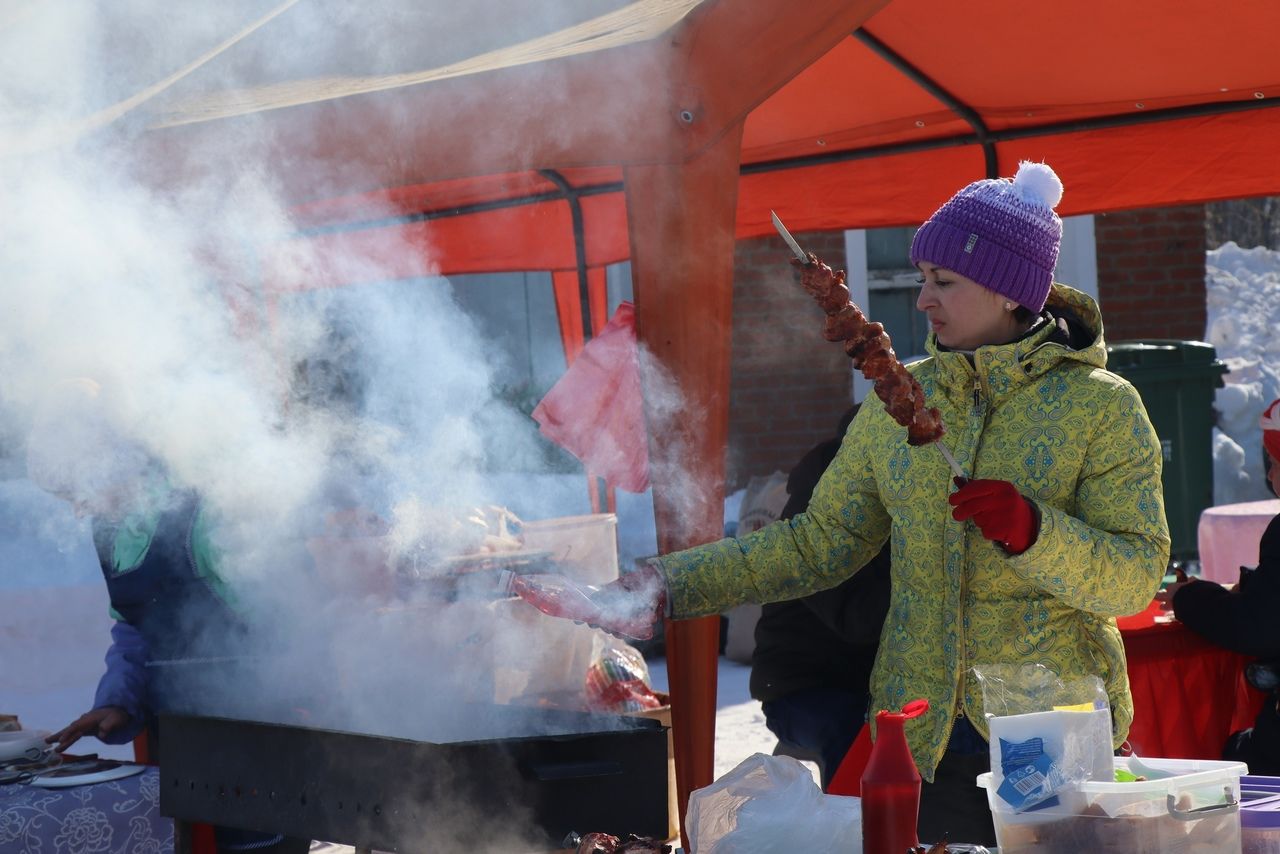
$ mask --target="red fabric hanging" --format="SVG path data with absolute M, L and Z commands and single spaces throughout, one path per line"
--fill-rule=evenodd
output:
M 638 369 L 634 309 L 630 302 L 622 302 L 609 322 L 582 350 L 563 376 L 539 403 L 532 414 L 545 436 L 577 457 L 591 473 L 604 478 L 608 485 L 632 492 L 642 492 L 649 487 L 648 449 Z

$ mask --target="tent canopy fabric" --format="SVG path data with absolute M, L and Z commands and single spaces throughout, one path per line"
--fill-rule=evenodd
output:
M 309 38 L 315 19 L 291 8 L 138 107 L 133 116 L 165 163 L 189 147 L 233 137 L 233 130 L 250 121 L 291 157 L 275 171 L 298 206 L 299 222 L 337 254 L 386 249 L 386 239 L 365 232 L 400 228 L 439 273 L 577 268 L 564 189 L 545 176 L 555 170 L 583 205 L 588 267 L 628 258 L 621 165 L 694 158 L 732 124 L 744 120 L 736 233 L 741 238 L 770 234 L 768 211 L 775 208 L 795 230 L 916 224 L 968 180 L 1012 173 L 1021 158 L 1053 164 L 1068 188 L 1059 210 L 1064 215 L 1280 193 L 1280 170 L 1272 143 L 1280 129 L 1280 72 L 1268 39 L 1280 29 L 1280 6 L 1268 0 L 1213 2 L 1040 4 L 993 0 L 961 5 L 918 0 L 854 4 L 840 16 L 768 0 L 580 0 L 539 18 L 502 0 L 487 0 L 488 13 L 514 23 L 497 34 L 472 26 L 474 9 L 439 20 L 398 1 L 333 18 L 345 27 L 344 51 L 316 51 L 305 61 L 272 61 L 274 44 Z M 304 270 L 315 286 L 343 278 L 344 272 Z

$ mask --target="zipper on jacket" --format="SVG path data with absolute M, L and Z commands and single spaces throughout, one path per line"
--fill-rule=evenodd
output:
M 950 715 L 950 719 L 939 760 L 944 756 L 955 728 L 957 719 L 965 713 L 965 661 L 967 641 L 964 620 L 965 616 L 966 576 L 968 561 L 968 536 L 963 539 L 965 546 L 959 568 L 957 614 L 957 673 L 955 679 L 955 706 Z M 979 422 L 983 421 L 980 366 L 975 358 L 974 365 L 974 380 L 971 419 Z M 977 452 L 983 425 L 978 423 L 970 470 L 971 477 L 976 477 Z
M 968 562 L 967 535 L 964 539 L 965 545 L 965 559 L 960 562 L 960 576 L 958 580 L 957 623 L 957 658 L 958 672 L 956 680 L 956 694 L 955 711 L 951 716 L 951 722 L 944 747 L 944 756 L 958 717 L 965 714 L 966 656 L 967 644 L 965 622 L 966 579 Z
M 937 767 L 944 758 L 949 746 L 950 739 L 953 733 L 958 715 L 952 712 L 949 716 L 949 725 L 947 726 L 945 736 L 941 743 L 941 751 L 935 751 L 935 763 L 933 773 L 935 779 Z M 960 697 L 958 696 L 956 701 L 960 702 Z

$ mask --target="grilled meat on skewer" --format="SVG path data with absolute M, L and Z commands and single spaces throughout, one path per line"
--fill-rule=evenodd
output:
M 802 285 L 828 316 L 823 335 L 829 342 L 844 341 L 846 351 L 853 363 L 873 385 L 875 393 L 883 401 L 890 416 L 908 430 L 908 444 L 923 445 L 938 440 L 946 432 L 937 408 L 927 408 L 924 393 L 918 382 L 898 360 L 882 324 L 870 320 L 850 298 L 843 271 L 834 271 L 810 252 L 808 263 L 791 261 L 800 271 Z

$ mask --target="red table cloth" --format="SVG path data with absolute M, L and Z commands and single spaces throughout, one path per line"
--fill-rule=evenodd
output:
M 1145 612 L 1118 620 L 1127 656 L 1135 713 L 1128 737 L 1135 752 L 1144 757 L 1220 759 L 1222 747 L 1230 733 L 1251 726 L 1266 695 L 1249 686 L 1242 675 L 1248 657 L 1212 645 L 1176 621 L 1157 623 L 1153 619 L 1161 613 L 1155 602 Z

